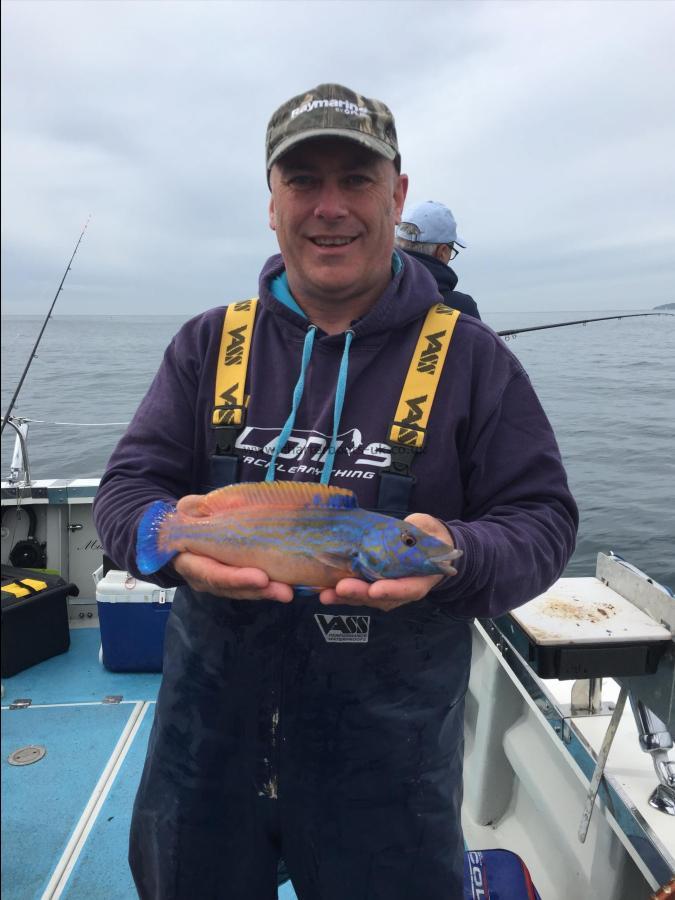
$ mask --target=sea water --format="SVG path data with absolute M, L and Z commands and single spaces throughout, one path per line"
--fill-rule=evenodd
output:
M 664 584 L 675 587 L 675 316 L 658 316 L 593 323 L 522 334 L 507 344 L 527 370 L 557 436 L 572 490 L 580 508 L 581 520 L 577 548 L 566 575 L 593 575 L 597 552 L 613 550 Z M 31 419 L 29 442 L 31 473 L 34 478 L 98 477 L 152 379 L 168 342 L 187 317 L 55 316 L 49 321 L 12 415 Z M 2 411 L 4 415 L 43 322 L 40 317 L 3 317 L 2 342 Z M 612 314 L 611 310 L 483 314 L 495 331 Z M 7 478 L 13 445 L 13 430 L 7 426 L 2 439 L 2 477 Z

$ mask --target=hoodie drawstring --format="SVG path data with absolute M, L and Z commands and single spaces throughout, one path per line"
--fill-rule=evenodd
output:
M 300 374 L 293 393 L 292 408 L 287 420 L 279 436 L 266 474 L 265 482 L 274 482 L 276 461 L 279 454 L 284 447 L 292 431 L 304 390 L 305 375 L 311 356 L 314 339 L 316 332 L 316 326 L 310 325 L 306 334 L 304 342 Z
M 348 366 L 349 349 L 354 335 L 353 331 L 347 330 L 345 334 L 345 344 L 339 370 L 334 407 L 333 426 L 333 431 L 330 444 L 325 459 L 320 480 L 320 484 L 328 484 L 334 463 L 340 420 L 345 397 Z
M 306 372 L 311 357 L 316 330 L 316 326 L 311 325 L 308 329 L 304 342 L 300 373 L 293 392 L 292 409 L 277 440 L 265 477 L 265 482 L 273 482 L 275 478 L 275 470 L 277 458 L 285 446 L 293 429 L 297 412 L 303 396 Z M 345 334 L 345 344 L 340 365 L 336 387 L 333 421 L 333 430 L 330 443 L 325 456 L 320 482 L 322 484 L 328 484 L 334 464 L 340 420 L 345 397 L 348 369 L 349 351 L 353 338 L 353 331 L 347 330 Z

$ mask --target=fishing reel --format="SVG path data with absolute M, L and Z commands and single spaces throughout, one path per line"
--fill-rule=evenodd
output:
M 17 515 L 21 512 L 26 512 L 29 519 L 28 536 L 24 539 L 16 542 L 9 554 L 9 560 L 12 566 L 19 568 L 46 568 L 47 563 L 46 542 L 40 542 L 35 536 L 37 518 L 34 510 L 27 506 L 16 509 Z M 3 513 L 10 507 L 6 507 Z

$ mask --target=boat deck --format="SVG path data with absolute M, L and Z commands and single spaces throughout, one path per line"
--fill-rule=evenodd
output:
M 2 721 L 2 769 L 3 827 L 1 893 L 4 900 L 49 900 L 62 897 L 71 900 L 131 900 L 137 896 L 127 862 L 127 846 L 132 805 L 142 769 L 161 675 L 109 673 L 98 661 L 100 635 L 97 627 L 72 629 L 70 651 L 3 680 Z M 47 753 L 35 763 L 19 766 L 9 764 L 8 757 L 18 749 L 30 746 L 44 747 Z M 289 882 L 279 888 L 279 900 L 295 900 L 296 896 Z M 31 700 L 30 707 L 12 709 L 16 700 Z
M 640 749 L 634 716 L 625 708 L 608 760 L 586 841 L 581 844 L 577 835 L 596 761 L 609 724 L 608 712 L 616 703 L 619 687 L 611 678 L 604 678 L 601 715 L 586 716 L 570 707 L 571 682 L 539 678 L 499 635 L 493 638 L 477 623 L 467 704 L 463 822 L 466 840 L 475 849 L 507 848 L 522 855 L 544 900 L 584 897 L 588 900 L 644 900 L 674 872 L 675 818 L 653 809 L 648 802 L 657 781 L 651 756 Z M 125 674 L 108 672 L 99 661 L 100 633 L 95 618 L 71 629 L 71 650 L 3 681 L 2 730 L 2 778 L 3 822 L 1 893 L 3 900 L 52 900 L 63 896 L 75 900 L 132 900 L 137 896 L 127 862 L 127 847 L 132 805 L 141 774 L 161 677 L 157 674 Z M 46 750 L 43 758 L 24 766 L 10 765 L 8 758 L 22 748 L 38 746 Z M 669 665 L 655 681 L 657 689 L 672 688 L 673 649 L 668 648 Z M 297 900 L 289 881 L 278 889 L 279 900 Z M 93 613 L 94 603 L 77 604 L 78 616 Z

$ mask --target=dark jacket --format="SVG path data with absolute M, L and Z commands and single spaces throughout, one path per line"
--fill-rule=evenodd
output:
M 466 314 L 481 319 L 476 303 L 471 296 L 455 290 L 458 281 L 458 277 L 453 269 L 430 255 L 414 251 L 406 250 L 405 252 L 423 264 L 434 277 L 438 285 L 439 291 L 443 297 L 446 304 Z
M 437 594 L 463 616 L 496 616 L 546 590 L 562 571 L 574 547 L 577 514 L 551 427 L 520 362 L 492 330 L 472 316 L 462 315 L 458 320 L 429 421 L 427 445 L 415 463 L 411 511 L 428 513 L 446 522 L 457 546 L 465 551 L 458 572 Z M 210 424 L 214 395 L 215 366 L 221 339 L 223 308 L 215 308 L 191 320 L 177 333 L 143 402 L 111 458 L 94 502 L 94 519 L 107 554 L 135 575 L 135 528 L 145 508 L 156 499 L 171 501 L 204 488 L 215 439 Z M 375 507 L 379 472 L 389 463 L 387 436 L 424 315 L 437 300 L 436 284 L 423 266 L 404 254 L 404 265 L 374 307 L 354 325 L 347 386 L 331 483 L 355 491 L 363 507 Z M 288 418 L 308 321 L 279 302 L 270 292 L 267 283 L 284 269 L 281 256 L 271 257 L 260 275 L 260 307 L 254 333 L 247 390 L 250 397 L 245 428 L 237 441 L 243 460 L 241 481 L 262 481 L 270 455 L 268 448 Z M 292 450 L 280 454 L 276 478 L 318 481 L 321 470 L 319 460 L 332 432 L 333 402 L 345 336 L 318 333 L 292 438 Z M 174 574 L 166 574 L 166 584 L 180 583 Z
M 163 677 L 131 827 L 130 864 L 141 900 L 182 900 L 190 896 L 261 900 L 274 895 L 280 852 L 300 896 L 443 900 L 463 897 L 461 808 L 464 705 L 471 658 L 470 617 L 498 615 L 544 591 L 561 573 L 574 547 L 577 514 L 552 430 L 522 367 L 494 332 L 474 317 L 459 316 L 428 425 L 427 446 L 415 462 L 411 509 L 443 518 L 462 551 L 457 573 L 422 600 L 388 611 L 337 604 L 324 607 L 314 595 L 288 603 L 235 601 L 179 587 L 166 628 Z M 149 391 L 111 459 L 94 502 L 95 522 L 107 553 L 136 575 L 135 528 L 143 512 L 154 499 L 172 500 L 213 487 L 211 413 L 223 318 L 221 307 L 192 319 L 177 334 Z M 389 463 L 388 431 L 426 311 L 439 300 L 436 284 L 422 264 L 408 257 L 370 313 L 355 322 L 332 483 L 353 489 L 366 508 L 377 504 L 379 472 Z M 278 255 L 267 262 L 260 279 L 260 302 L 249 364 L 247 422 L 238 440 L 242 481 L 261 481 L 290 408 L 308 321 L 272 296 L 268 284 L 284 267 Z M 317 481 L 332 432 L 334 397 L 346 337 L 317 332 L 294 428 L 277 462 L 277 478 Z M 177 576 L 164 569 L 157 581 L 178 583 Z

